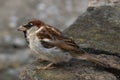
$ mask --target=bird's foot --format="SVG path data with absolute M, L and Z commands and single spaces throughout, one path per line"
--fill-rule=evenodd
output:
M 41 70 L 50 70 L 56 68 L 54 67 L 53 66 L 54 63 L 52 63 L 48 64 L 48 65 L 43 67 L 39 66 L 36 66 L 36 69 Z

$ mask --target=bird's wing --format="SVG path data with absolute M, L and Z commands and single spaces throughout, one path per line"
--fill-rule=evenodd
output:
M 46 32 L 47 30 L 49 37 L 50 35 L 53 40 L 62 36 L 62 32 L 56 28 L 52 26 L 48 25 L 46 27 Z
M 70 38 L 68 38 L 62 35 L 62 32 L 61 32 L 57 29 L 51 26 L 48 26 L 42 29 L 42 30 L 37 33 L 37 35 L 40 40 L 42 44 L 45 48 L 49 48 L 56 47 L 64 51 L 78 53 L 76 54 L 80 53 L 84 53 L 84 51 L 80 49 L 80 47 L 74 42 L 75 41 Z
M 70 38 L 64 37 L 62 37 L 62 38 L 55 41 L 54 42 L 55 45 L 61 49 L 65 51 L 76 52 L 78 52 L 80 49 L 80 47 L 74 42 L 75 41 Z
M 51 40 L 49 41 L 54 40 L 62 36 L 62 32 L 55 28 L 51 26 L 47 25 L 45 25 L 45 27 L 44 25 L 42 29 L 42 27 L 36 31 L 36 34 L 38 38 L 39 38 L 41 43 L 43 46 L 43 47 L 47 48 L 51 48 L 55 46 L 50 43 L 46 41 L 44 41 L 44 39 Z
M 70 39 L 72 38 L 63 37 L 62 38 L 54 39 L 56 40 L 43 39 L 43 41 L 48 43 L 54 46 L 55 47 L 56 47 L 62 50 L 62 51 L 69 52 L 70 52 L 72 56 L 79 56 L 86 53 L 86 52 L 79 47 L 74 41 L 75 40 Z

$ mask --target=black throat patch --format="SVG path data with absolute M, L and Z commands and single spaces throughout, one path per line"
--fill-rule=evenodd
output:
M 27 43 L 28 45 L 29 43 L 29 42 L 27 38 L 27 32 L 25 31 L 23 31 L 25 39 Z

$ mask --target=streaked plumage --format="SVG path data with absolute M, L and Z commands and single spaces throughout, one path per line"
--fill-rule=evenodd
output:
M 46 24 L 43 22 L 39 20 L 33 20 L 29 21 L 26 25 L 22 25 L 19 29 L 19 30 L 24 32 L 26 37 L 27 37 L 27 41 L 29 41 L 29 46 L 31 49 L 32 50 L 37 54 L 38 54 L 40 58 L 44 60 L 51 61 L 51 64 L 50 64 L 46 66 L 41 68 L 42 69 L 47 69 L 51 67 L 53 63 L 54 64 L 61 62 L 66 62 L 70 60 L 70 59 L 74 57 L 75 58 L 82 59 L 94 62 L 100 65 L 107 66 L 106 63 L 105 63 L 98 59 L 90 55 L 79 47 L 72 39 L 64 36 L 61 31 L 60 31 L 54 27 Z

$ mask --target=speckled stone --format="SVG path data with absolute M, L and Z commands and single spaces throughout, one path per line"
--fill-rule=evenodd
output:
M 92 9 L 94 10 L 84 12 L 84 13 L 77 18 L 77 19 L 69 28 L 65 29 L 64 33 L 69 36 L 76 40 L 76 42 L 80 43 L 82 47 L 92 48 L 100 50 L 107 51 L 114 53 L 120 53 L 120 5 L 117 5 L 113 6 L 103 6 Z
M 117 80 L 116 76 L 112 73 L 106 71 L 101 67 L 97 66 L 90 62 L 78 60 L 72 60 L 68 63 L 64 63 L 54 66 L 57 68 L 50 70 L 38 70 L 34 68 L 37 66 L 42 66 L 46 64 L 44 63 L 40 63 L 37 61 L 33 62 L 33 64 L 29 65 L 22 71 L 20 76 L 21 80 Z

